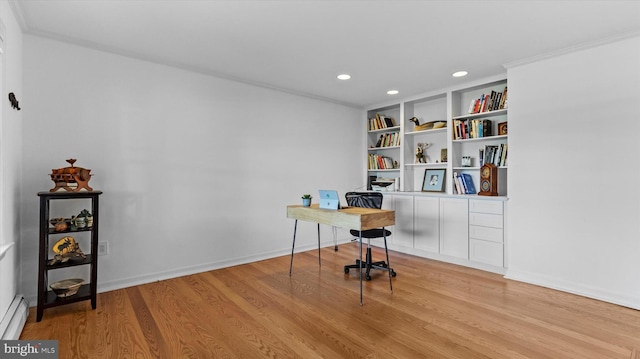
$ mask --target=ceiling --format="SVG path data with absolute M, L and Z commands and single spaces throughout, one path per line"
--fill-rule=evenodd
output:
M 403 98 L 506 72 L 504 65 L 586 44 L 640 34 L 640 0 L 531 1 L 356 1 L 286 0 L 282 1 L 156 0 L 10 0 L 24 32 L 211 75 L 339 103 L 359 108 L 392 101 L 386 90 L 395 89 L 400 92 L 396 97 Z M 453 78 L 450 74 L 462 68 L 470 73 L 464 78 Z M 346 72 L 353 77 L 347 81 L 337 80 L 336 75 Z

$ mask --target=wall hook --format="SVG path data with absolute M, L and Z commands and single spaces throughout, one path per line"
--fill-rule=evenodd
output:
M 15 96 L 13 92 L 8 93 L 8 97 L 12 107 L 13 108 L 19 111 L 21 108 L 19 107 L 19 103 Z

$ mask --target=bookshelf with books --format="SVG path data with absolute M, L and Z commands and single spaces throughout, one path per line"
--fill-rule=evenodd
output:
M 505 251 L 507 238 L 503 226 L 507 211 L 507 176 L 508 152 L 507 115 L 508 109 L 507 80 L 505 75 L 499 75 L 400 100 L 392 105 L 380 105 L 366 111 L 367 120 L 366 125 L 366 179 L 370 190 L 385 191 L 384 207 L 396 210 L 396 222 L 392 231 L 399 237 L 390 241 L 390 248 L 402 252 L 504 274 L 507 265 Z M 486 161 L 498 165 L 498 196 L 477 195 L 480 189 L 480 167 Z M 444 186 L 434 187 L 423 184 L 426 174 L 444 172 Z
M 498 196 L 507 197 L 508 136 L 507 131 L 508 91 L 506 75 L 499 75 L 404 99 L 396 103 L 376 106 L 366 111 L 367 146 L 365 157 L 367 184 L 378 178 L 393 179 L 397 182 L 396 191 L 421 193 L 425 171 L 432 169 L 446 169 L 446 179 L 443 190 L 439 195 L 475 195 L 479 187 L 480 166 L 487 161 L 498 166 Z M 461 190 L 456 185 L 456 178 L 460 176 L 465 179 L 468 186 Z
M 498 192 L 500 196 L 507 196 L 508 135 L 507 130 L 508 95 L 506 79 L 469 87 L 452 92 L 452 117 L 450 122 L 451 130 L 451 194 L 474 194 L 479 184 L 479 169 L 485 163 L 492 163 L 498 166 Z
M 369 178 L 368 188 L 371 188 L 371 178 L 398 178 L 400 170 L 400 150 L 402 142 L 401 127 L 397 120 L 400 118 L 400 104 L 389 106 L 368 111 L 367 114 L 367 178 Z

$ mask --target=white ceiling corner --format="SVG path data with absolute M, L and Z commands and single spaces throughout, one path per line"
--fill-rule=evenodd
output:
M 504 66 L 578 47 L 636 34 L 640 31 L 640 0 L 551 1 L 541 0 L 504 1 L 500 0 L 409 1 L 361 0 L 326 1 L 320 0 L 242 1 L 220 0 L 140 0 L 132 1 L 110 0 L 9 0 L 23 32 L 215 76 L 360 108 L 390 100 L 386 90 L 398 89 L 402 98 L 506 72 Z M 450 74 L 461 69 L 469 71 L 467 78 L 453 78 Z M 337 80 L 336 75 L 346 72 L 353 76 L 349 81 Z

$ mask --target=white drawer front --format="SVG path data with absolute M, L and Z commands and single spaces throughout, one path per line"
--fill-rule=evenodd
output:
M 479 239 L 484 240 L 501 243 L 503 242 L 503 229 L 497 228 L 469 225 L 469 237 L 473 239 Z
M 503 215 L 503 203 L 500 201 L 476 200 L 469 200 L 469 208 L 470 212 L 476 212 L 485 213 L 496 214 Z
M 476 225 L 490 227 L 499 228 L 503 228 L 503 216 L 501 215 L 480 213 L 475 213 L 471 212 L 469 215 L 469 225 Z
M 471 239 L 470 242 L 470 259 L 473 261 L 483 263 L 500 267 L 504 267 L 503 252 L 503 245 L 500 243 L 490 242 L 481 240 Z

